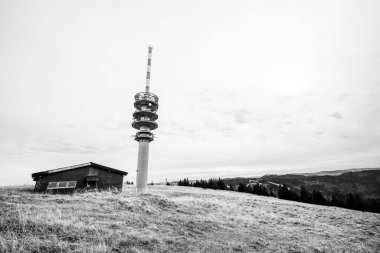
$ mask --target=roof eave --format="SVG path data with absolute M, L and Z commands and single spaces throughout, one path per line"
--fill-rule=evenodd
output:
M 38 177 L 46 175 L 58 173 L 74 169 L 76 169 L 89 166 L 97 167 L 98 168 L 111 171 L 115 173 L 120 174 L 124 176 L 128 175 L 128 172 L 123 171 L 112 168 L 95 163 L 91 162 L 87 163 L 71 166 L 61 168 L 50 170 L 33 173 L 32 173 L 31 177 L 35 180 L 36 177 Z

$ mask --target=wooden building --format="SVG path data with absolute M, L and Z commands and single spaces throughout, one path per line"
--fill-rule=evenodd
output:
M 32 175 L 33 180 L 36 181 L 34 190 L 39 191 L 73 189 L 100 188 L 105 189 L 115 187 L 121 190 L 123 182 L 123 177 L 129 173 L 91 162 L 82 164 L 45 171 L 34 173 Z

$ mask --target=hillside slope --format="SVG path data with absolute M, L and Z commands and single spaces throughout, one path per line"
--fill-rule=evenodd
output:
M 315 176 L 335 176 L 343 174 L 343 173 L 352 172 L 368 171 L 373 170 L 380 170 L 379 166 L 378 168 L 357 168 L 340 170 L 324 171 L 315 172 L 307 173 L 294 173 L 294 175 Z
M 324 196 L 330 199 L 332 194 L 343 197 L 345 195 L 349 193 L 357 194 L 366 199 L 380 199 L 380 169 L 375 169 L 367 170 L 361 169 L 363 170 L 342 173 L 338 175 L 313 175 L 311 174 L 307 176 L 298 174 L 274 175 L 266 175 L 260 178 L 253 178 L 257 181 L 271 188 L 272 185 L 285 184 L 289 187 L 297 191 L 299 191 L 302 184 L 308 191 L 317 190 L 322 192 Z M 223 180 L 228 184 L 237 186 L 240 183 L 247 184 L 251 178 L 228 178 Z
M 370 170 L 366 171 L 348 172 L 333 176 L 328 175 L 326 176 L 310 176 L 294 175 L 290 174 L 286 175 L 270 176 L 266 176 L 262 177 L 262 180 L 281 184 L 285 184 L 292 187 L 299 187 L 303 185 L 309 190 L 318 190 L 324 193 L 324 195 L 330 198 L 332 194 L 340 195 L 350 193 L 359 194 L 365 198 L 373 198 L 377 199 L 380 198 L 380 170 Z
M 109 192 L 96 192 L 76 193 L 72 195 L 58 195 L 36 194 L 27 189 L 17 188 L 0 188 L 0 252 L 185 252 L 242 252 L 303 251 L 312 252 L 316 251 L 377 252 L 380 248 L 380 215 L 332 207 L 319 206 L 236 192 L 208 190 L 203 189 L 171 186 L 151 186 L 147 194 L 136 196 L 132 188 L 127 188 L 121 193 Z

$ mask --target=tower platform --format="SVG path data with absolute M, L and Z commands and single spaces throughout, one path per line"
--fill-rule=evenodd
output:
M 157 111 L 158 109 L 158 102 L 159 98 L 155 95 L 153 93 L 147 92 L 140 92 L 136 94 L 134 98 L 135 98 L 134 106 L 137 110 L 148 109 L 152 111 Z

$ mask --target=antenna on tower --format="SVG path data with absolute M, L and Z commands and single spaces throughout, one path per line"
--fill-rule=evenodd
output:
M 151 66 L 151 62 L 153 46 L 152 45 L 148 45 L 148 56 L 147 69 L 146 84 L 145 91 L 148 92 L 149 92 L 150 86 L 150 80 Z

